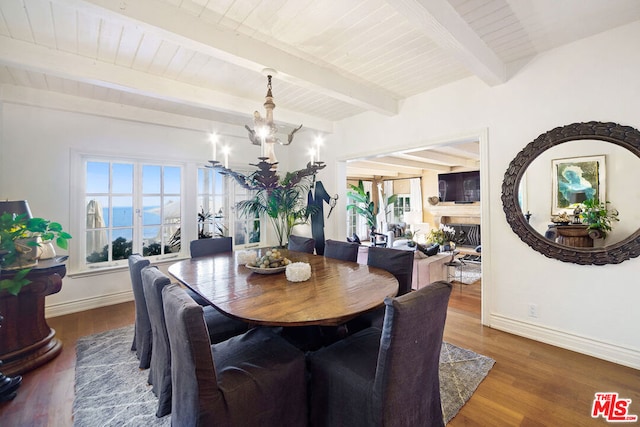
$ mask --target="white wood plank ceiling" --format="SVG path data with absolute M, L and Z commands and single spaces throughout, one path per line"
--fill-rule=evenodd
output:
M 304 123 L 306 128 L 331 133 L 334 122 L 369 110 L 388 115 L 397 114 L 399 102 L 405 98 L 472 75 L 493 86 L 508 81 L 509 64 L 531 58 L 546 50 L 640 19 L 640 0 L 112 0 L 0 0 L 0 83 L 2 99 L 14 101 L 38 98 L 73 97 L 197 119 L 240 125 L 246 123 L 253 110 L 261 109 L 267 83 L 262 71 L 266 67 L 278 70 L 272 86 L 277 107 L 274 116 L 285 125 Z

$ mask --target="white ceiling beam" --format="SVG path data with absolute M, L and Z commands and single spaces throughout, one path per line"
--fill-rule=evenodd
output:
M 265 68 L 272 68 L 278 70 L 278 78 L 308 89 L 314 90 L 342 101 L 369 110 L 373 110 L 386 115 L 396 115 L 399 109 L 398 100 L 390 93 L 379 88 L 373 88 L 343 76 L 329 69 L 310 62 L 282 50 L 239 33 L 202 20 L 164 2 L 145 0 L 138 0 L 127 2 L 108 0 L 53 0 L 86 11 L 96 13 L 96 8 L 103 17 L 106 10 L 119 19 L 127 19 L 168 39 L 197 51 L 258 72 Z
M 255 100 L 250 100 L 168 79 L 127 68 L 68 53 L 5 37 L 0 36 L 0 63 L 10 66 L 24 68 L 31 71 L 54 75 L 63 78 L 146 96 L 157 99 L 167 100 L 210 110 L 242 115 L 246 115 L 249 123 L 251 119 L 249 112 L 255 110 Z M 304 123 L 306 128 L 332 133 L 334 128 L 332 122 L 285 109 L 278 109 L 278 120 L 291 124 Z
M 346 171 L 346 176 L 351 177 L 371 178 L 374 176 L 380 176 L 395 177 L 400 176 L 398 172 L 394 170 L 373 169 L 367 168 L 361 168 L 357 167 L 347 166 Z
M 465 65 L 467 69 L 490 86 L 501 84 L 507 81 L 506 66 L 472 29 L 456 11 L 447 0 L 387 0 L 389 4 L 406 17 L 415 28 L 423 32 L 446 51 L 450 53 L 458 60 Z
M 347 162 L 347 169 L 353 168 L 357 169 L 368 170 L 370 175 L 380 175 L 395 176 L 402 173 L 415 175 L 421 173 L 423 169 L 417 168 L 407 168 L 399 166 L 395 166 L 387 165 L 383 163 L 379 163 L 371 159 L 366 160 L 360 160 L 353 162 Z
M 71 95 L 19 86 L 4 84 L 0 85 L 1 91 L 0 98 L 2 102 L 48 108 L 54 110 L 65 111 L 137 122 L 148 123 L 177 128 L 200 131 L 207 133 L 212 131 L 212 121 L 164 112 L 80 97 Z M 226 136 L 246 137 L 246 131 L 241 135 L 239 126 L 234 128 L 228 125 L 217 132 Z
M 368 162 L 386 166 L 421 169 L 439 171 L 446 172 L 451 169 L 449 166 L 431 163 L 405 159 L 400 158 L 396 157 L 375 157 L 377 158 L 368 159 Z
M 415 158 L 424 159 L 430 162 L 437 162 L 446 165 L 454 166 L 454 165 L 470 167 L 475 167 L 479 165 L 479 159 L 477 160 L 461 157 L 463 156 L 458 156 L 435 152 L 430 150 L 426 150 L 424 151 L 420 151 L 408 153 L 402 156 L 409 158 L 413 157 Z

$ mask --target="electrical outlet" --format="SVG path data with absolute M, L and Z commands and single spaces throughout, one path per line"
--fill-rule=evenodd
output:
M 538 305 L 530 303 L 528 306 L 528 313 L 529 317 L 533 318 L 537 318 L 538 317 L 538 313 L 537 306 Z

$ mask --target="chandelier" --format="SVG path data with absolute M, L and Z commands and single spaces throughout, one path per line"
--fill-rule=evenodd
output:
M 293 140 L 294 134 L 302 128 L 302 124 L 292 130 L 287 136 L 287 141 L 283 143 L 277 135 L 278 131 L 273 119 L 273 111 L 276 105 L 273 100 L 272 89 L 272 75 L 267 75 L 268 80 L 267 85 L 267 92 L 264 105 L 266 113 L 264 119 L 257 110 L 254 113 L 254 125 L 253 129 L 246 125 L 245 126 L 248 132 L 250 141 L 255 145 L 260 145 L 262 148 L 262 157 L 268 157 L 271 163 L 278 163 L 275 157 L 274 146 L 276 143 L 282 145 L 289 145 Z
M 264 105 L 266 113 L 264 118 L 257 110 L 253 114 L 253 128 L 245 124 L 251 144 L 261 146 L 261 155 L 257 164 L 249 164 L 258 168 L 256 171 L 247 175 L 230 169 L 226 165 L 214 160 L 209 160 L 207 167 L 218 170 L 221 174 L 233 177 L 238 184 L 249 190 L 265 190 L 269 193 L 277 189 L 288 189 L 293 188 L 307 178 L 315 180 L 315 176 L 319 170 L 323 169 L 326 165 L 318 160 L 308 162 L 305 168 L 292 172 L 288 172 L 282 181 L 276 170 L 278 164 L 274 148 L 275 144 L 284 145 L 291 145 L 295 133 L 302 129 L 302 124 L 288 133 L 286 143 L 277 136 L 278 130 L 273 119 L 273 111 L 275 107 L 272 91 L 272 74 L 267 74 L 267 91 Z M 266 73 L 276 72 L 275 70 L 265 69 Z

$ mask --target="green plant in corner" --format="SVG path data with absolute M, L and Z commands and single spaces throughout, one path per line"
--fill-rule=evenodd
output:
M 347 197 L 354 202 L 346 205 L 347 211 L 352 210 L 363 217 L 367 223 L 367 225 L 370 229 L 376 227 L 376 220 L 377 210 L 369 192 L 364 189 L 363 181 L 359 180 L 358 185 L 349 184 L 350 191 L 347 192 Z
M 609 209 L 609 200 L 602 203 L 593 198 L 587 200 L 582 203 L 582 212 L 580 212 L 580 218 L 583 224 L 588 225 L 588 230 L 597 230 L 600 234 L 602 238 L 606 238 L 607 234 L 612 230 L 612 223 L 619 221 L 619 212 L 614 209 Z
M 0 217 L 0 250 L 4 255 L 2 263 L 2 268 L 8 268 L 19 261 L 23 253 L 33 250 L 40 244 L 36 238 L 40 238 L 41 241 L 54 241 L 59 248 L 67 249 L 68 245 L 67 241 L 73 237 L 63 230 L 62 226 L 58 223 L 41 218 L 27 218 L 26 214 L 17 215 L 5 212 Z M 17 295 L 22 287 L 30 283 L 26 276 L 32 268 L 23 268 L 16 273 L 13 278 L 0 280 L 0 290 L 6 289 L 10 294 Z
M 382 200 L 378 201 L 381 205 L 380 207 L 384 213 L 385 221 L 389 223 L 389 216 L 392 212 L 391 206 L 397 201 L 397 195 L 393 194 L 387 197 L 382 188 L 382 184 L 378 182 L 378 187 L 380 195 Z

